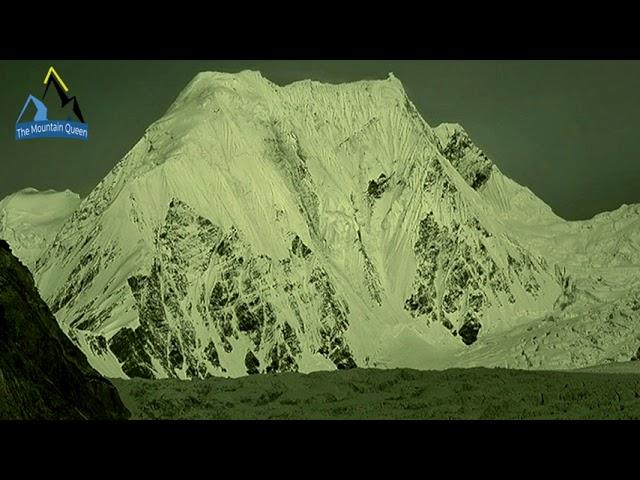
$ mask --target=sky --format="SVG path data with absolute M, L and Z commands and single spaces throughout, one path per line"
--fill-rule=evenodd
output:
M 61 61 L 57 60 L 27 61 L 0 61 L 0 198 L 26 187 L 75 191 L 84 197 L 133 146 L 151 123 L 161 117 L 189 81 L 200 71 L 236 72 L 247 69 L 258 70 L 267 78 L 280 85 L 308 78 L 324 82 L 339 83 L 367 79 L 385 79 L 390 71 L 403 82 L 404 89 L 431 127 L 443 122 L 461 123 L 472 139 L 507 176 L 528 187 L 562 217 L 572 220 L 587 219 L 600 212 L 617 209 L 621 204 L 640 203 L 640 135 L 640 61 L 483 61 L 479 60 L 443 61 L 262 60 L 222 61 Z M 54 66 L 69 88 L 69 95 L 76 95 L 90 130 L 90 141 L 55 139 L 15 141 L 14 125 L 28 94 L 42 95 L 44 77 L 50 65 Z

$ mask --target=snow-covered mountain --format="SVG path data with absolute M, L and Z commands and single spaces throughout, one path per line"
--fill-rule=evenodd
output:
M 393 74 L 386 80 L 330 85 L 304 80 L 280 88 L 253 71 L 236 74 L 204 73 L 197 75 L 162 118 L 150 126 L 143 137 L 71 215 L 35 268 L 39 288 L 66 333 L 84 350 L 93 366 L 107 376 L 186 377 L 375 366 L 431 368 L 477 364 L 517 366 L 583 366 L 604 358 L 629 358 L 640 329 L 635 320 L 622 320 L 628 309 L 615 310 L 611 329 L 601 316 L 624 303 L 635 290 L 629 282 L 637 271 L 626 260 L 615 266 L 605 260 L 600 271 L 592 268 L 604 253 L 634 260 L 636 212 L 615 212 L 585 223 L 564 222 L 528 190 L 505 177 L 458 125 L 446 124 L 433 129 L 425 123 Z M 628 233 L 624 249 L 615 243 L 611 223 Z M 608 340 L 593 347 L 588 342 L 602 333 Z M 582 240 L 591 230 L 599 232 L 592 242 Z M 598 299 L 599 277 L 607 294 Z M 572 352 L 567 345 L 588 353 Z
M 33 269 L 35 262 L 50 241 L 52 241 L 64 222 L 80 204 L 80 196 L 70 191 L 59 192 L 52 190 L 42 191 L 32 188 L 26 188 L 6 197 L 0 201 L 0 237 L 6 240 L 12 247 L 14 253 L 24 264 Z

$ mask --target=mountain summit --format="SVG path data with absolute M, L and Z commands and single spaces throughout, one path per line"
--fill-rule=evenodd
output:
M 279 87 L 255 72 L 200 74 L 193 79 L 162 118 L 149 127 L 142 138 L 70 216 L 35 269 L 39 287 L 65 332 L 84 350 L 93 366 L 107 376 L 182 378 L 374 366 L 432 368 L 471 364 L 544 365 L 544 356 L 535 356 L 536 341 L 526 330 L 556 312 L 558 336 L 568 335 L 574 305 L 597 305 L 563 262 L 574 253 L 571 247 L 557 257 L 546 254 L 554 239 L 529 234 L 540 225 L 552 225 L 553 235 L 572 235 L 576 230 L 527 190 L 503 176 L 460 126 L 447 124 L 432 129 L 421 117 L 396 78 L 336 85 L 305 81 Z M 626 356 L 633 344 L 623 344 L 556 357 L 554 365 L 583 366 L 603 356 Z M 503 350 L 493 340 L 507 335 Z M 508 335 L 519 331 L 516 341 Z
M 26 188 L 6 197 L 0 201 L 0 238 L 5 239 L 10 245 L 15 255 L 26 265 L 33 270 L 37 259 L 43 252 L 50 241 L 52 241 L 64 222 L 80 204 L 80 196 L 68 190 L 60 192 L 54 190 L 40 191 L 34 188 Z

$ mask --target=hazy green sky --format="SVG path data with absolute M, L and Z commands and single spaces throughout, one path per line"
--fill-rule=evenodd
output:
M 197 72 L 205 70 L 236 71 L 254 68 L 279 85 L 306 78 L 329 82 L 342 82 L 364 79 L 383 79 L 391 71 L 403 82 L 405 89 L 428 123 L 434 126 L 444 121 L 461 123 L 474 140 L 507 175 L 531 189 L 563 217 L 571 219 L 589 218 L 599 211 L 615 209 L 623 203 L 639 203 L 640 153 L 640 61 L 167 61 L 48 61 L 0 61 L 0 198 L 23 187 L 63 189 L 68 188 L 85 196 L 138 140 L 147 126 L 163 114 L 181 90 Z M 50 65 L 54 65 L 79 101 L 90 128 L 90 141 L 56 140 L 14 141 L 14 125 L 27 94 L 42 95 L 42 78 Z

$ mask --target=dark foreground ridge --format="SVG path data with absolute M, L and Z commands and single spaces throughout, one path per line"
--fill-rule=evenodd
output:
M 290 373 L 255 375 L 234 379 L 215 378 L 187 381 L 175 380 L 114 380 L 124 402 L 136 419 L 636 419 L 640 418 L 640 373 L 610 373 L 543 371 L 474 368 L 439 371 L 352 369 L 308 374 Z
M 89 365 L 84 355 L 62 332 L 46 304 L 41 300 L 29 271 L 13 256 L 8 245 L 4 240 L 0 240 L 0 419 L 125 419 L 129 417 L 129 413 L 120 400 L 116 389 Z

